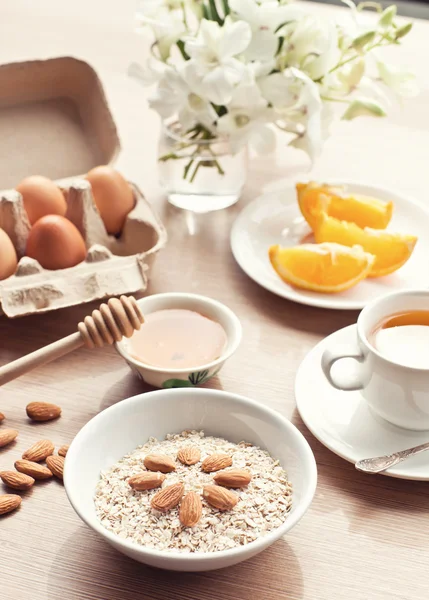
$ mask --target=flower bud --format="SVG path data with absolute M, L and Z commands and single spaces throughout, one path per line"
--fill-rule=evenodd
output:
M 395 17 L 397 13 L 397 9 L 396 5 L 392 5 L 388 7 L 382 12 L 378 22 L 379 25 L 384 28 L 387 28 L 391 26 Z
M 357 98 L 356 100 L 352 101 L 341 119 L 347 120 L 351 120 L 359 116 L 370 116 L 381 117 L 386 116 L 386 113 L 382 106 L 376 102 L 370 99 L 364 98 Z
M 410 22 L 397 29 L 395 35 L 395 39 L 397 40 L 405 36 L 409 33 L 412 28 L 413 24 Z
M 369 31 L 367 32 L 362 34 L 354 39 L 352 43 L 352 48 L 356 49 L 357 51 L 361 50 L 368 44 L 374 41 L 374 40 L 376 36 L 376 32 L 374 31 Z

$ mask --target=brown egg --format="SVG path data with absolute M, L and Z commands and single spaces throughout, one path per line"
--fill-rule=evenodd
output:
M 26 255 L 37 260 L 44 269 L 54 270 L 72 267 L 83 261 L 87 253 L 84 240 L 76 226 L 70 221 L 63 217 L 58 215 L 47 215 L 38 220 L 31 228 L 27 242 Z
M 19 193 L 23 196 L 24 206 L 31 224 L 33 224 L 43 216 L 51 214 L 65 216 L 67 208 L 65 199 L 59 187 L 51 180 L 45 177 L 36 175 L 28 177 L 21 181 L 16 188 Z
M 17 265 L 17 257 L 16 252 L 11 240 L 7 234 L 3 229 L 0 229 L 0 280 L 4 280 L 10 276 L 16 271 Z
M 95 202 L 108 233 L 114 235 L 119 234 L 123 228 L 127 214 L 134 208 L 134 198 L 132 188 L 121 174 L 109 166 L 100 166 L 93 169 L 87 173 L 86 179 L 90 182 Z

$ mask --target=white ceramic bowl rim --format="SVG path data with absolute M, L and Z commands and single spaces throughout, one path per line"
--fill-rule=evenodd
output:
M 300 439 L 304 459 L 308 464 L 310 472 L 310 480 L 307 489 L 294 513 L 288 516 L 282 525 L 254 541 L 237 548 L 213 552 L 186 553 L 174 551 L 163 551 L 149 548 L 123 539 L 108 530 L 95 518 L 90 520 L 77 508 L 73 498 L 79 494 L 79 490 L 70 489 L 68 485 L 68 473 L 71 463 L 66 460 L 64 472 L 64 485 L 67 496 L 75 511 L 88 526 L 96 531 L 103 537 L 127 549 L 137 551 L 143 556 L 178 559 L 189 561 L 209 561 L 215 557 L 231 557 L 240 555 L 244 548 L 265 548 L 267 540 L 269 544 L 273 543 L 299 522 L 311 504 L 317 486 L 317 468 L 314 456 L 308 443 L 300 431 L 288 420 L 279 413 L 256 401 L 240 395 L 229 393 L 227 395 L 244 405 L 258 408 L 269 414 L 282 424 L 282 427 Z M 106 413 L 117 411 L 125 403 L 136 403 L 141 402 L 142 396 L 149 397 L 163 392 L 158 390 L 131 397 L 111 406 L 95 416 L 76 435 L 67 454 L 72 456 L 73 448 L 85 434 L 86 430 L 91 427 L 94 420 L 105 417 Z M 172 392 L 176 394 L 184 394 L 201 393 L 199 389 L 190 389 L 182 390 L 178 389 Z M 226 392 L 218 390 L 206 390 L 215 395 L 224 395 Z
M 184 293 L 164 293 L 148 296 L 137 300 L 138 305 L 147 299 L 185 299 L 195 300 L 203 305 L 208 305 L 214 308 L 225 316 L 232 324 L 234 331 L 234 337 L 230 339 L 229 348 L 222 353 L 220 357 L 209 363 L 192 367 L 178 369 L 163 367 L 158 367 L 139 361 L 131 356 L 125 349 L 123 342 L 116 342 L 115 345 L 117 350 L 125 360 L 138 367 L 142 367 L 153 372 L 177 374 L 188 373 L 193 370 L 198 371 L 210 369 L 222 363 L 232 356 L 237 349 L 241 341 L 242 335 L 242 327 L 240 321 L 233 311 L 228 307 L 220 302 L 206 296 L 196 294 Z

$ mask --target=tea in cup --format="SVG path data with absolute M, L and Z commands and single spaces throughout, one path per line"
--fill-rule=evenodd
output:
M 390 294 L 380 298 L 365 307 L 360 314 L 357 323 L 357 339 L 346 347 L 328 347 L 322 355 L 322 370 L 332 386 L 341 390 L 359 390 L 371 409 L 377 414 L 394 425 L 408 429 L 421 430 L 429 430 L 429 290 L 410 290 Z M 341 379 L 331 372 L 333 365 L 342 358 L 353 358 L 357 363 L 357 370 L 352 374 L 342 375 Z

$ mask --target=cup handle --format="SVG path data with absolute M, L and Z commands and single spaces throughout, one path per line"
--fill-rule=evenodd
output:
M 364 385 L 360 376 L 350 377 L 349 381 L 346 381 L 342 383 L 338 382 L 332 375 L 331 370 L 334 364 L 339 360 L 346 358 L 351 358 L 362 364 L 364 360 L 364 357 L 357 343 L 350 343 L 333 348 L 327 348 L 323 353 L 321 361 L 322 370 L 329 383 L 336 389 L 344 391 L 355 391 L 364 389 Z

